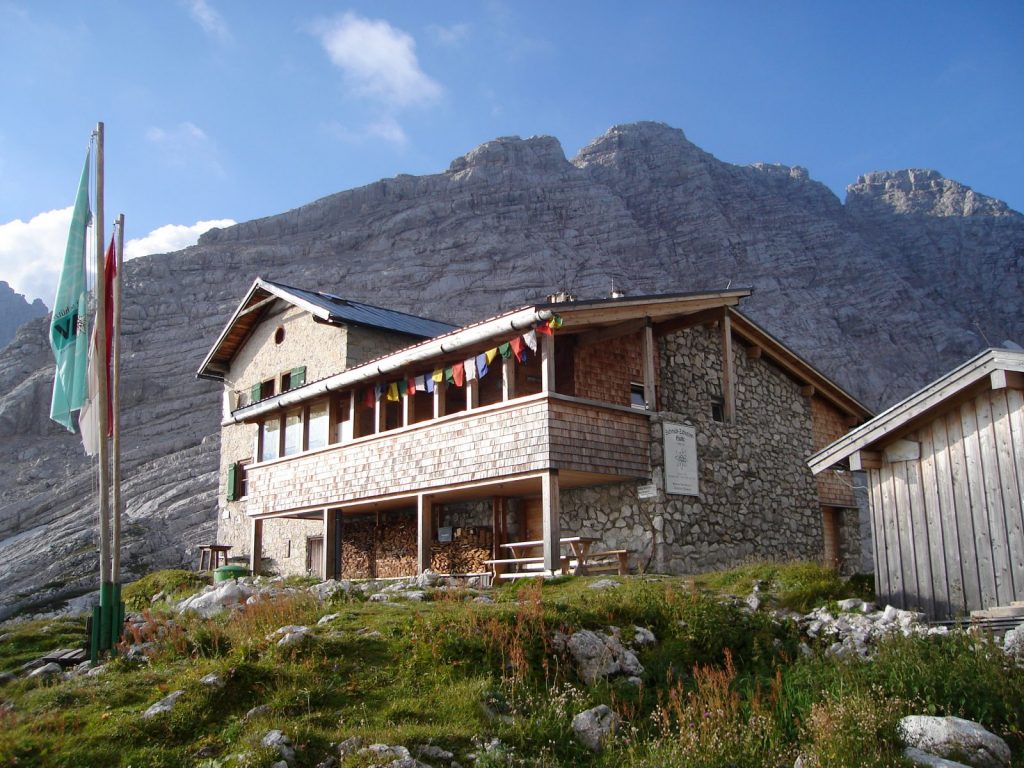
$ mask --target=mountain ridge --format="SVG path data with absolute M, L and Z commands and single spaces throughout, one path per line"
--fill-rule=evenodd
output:
M 135 259 L 124 265 L 123 380 L 127 574 L 190 563 L 197 545 L 215 537 L 220 394 L 216 386 L 194 379 L 194 372 L 255 276 L 462 324 L 566 290 L 582 298 L 608 295 L 614 288 L 630 295 L 751 285 L 755 291 L 740 309 L 858 397 L 876 407 L 896 401 L 989 345 L 985 339 L 1023 339 L 1024 217 L 957 182 L 945 185 L 934 172 L 874 172 L 866 175 L 852 207 L 798 166 L 725 164 L 687 140 L 683 131 L 655 122 L 615 126 L 567 159 L 557 139 L 505 137 L 486 142 L 453 160 L 446 171 L 423 176 L 401 175 L 321 198 L 289 211 L 205 233 L 196 245 L 174 253 Z M 77 440 L 46 419 L 52 363 L 47 356 L 45 321 L 32 321 L 0 355 L 0 437 L 0 532 L 0 576 L 10 587 L 0 599 L 0 617 L 6 611 L 92 588 L 96 539 L 86 497 L 88 469 Z

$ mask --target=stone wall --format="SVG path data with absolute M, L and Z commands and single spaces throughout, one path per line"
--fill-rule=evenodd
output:
M 661 339 L 662 410 L 651 420 L 652 467 L 658 490 L 656 498 L 639 499 L 637 489 L 643 483 L 627 483 L 562 492 L 562 528 L 567 532 L 601 536 L 606 547 L 631 549 L 635 554 L 633 564 L 676 573 L 691 573 L 723 568 L 751 559 L 822 559 L 823 535 L 815 481 L 804 462 L 813 449 L 810 405 L 797 384 L 764 358 L 750 360 L 739 347 L 735 356 L 736 382 L 736 419 L 732 425 L 714 420 L 712 406 L 721 403 L 721 350 L 719 329 L 697 326 Z M 662 422 L 688 423 L 696 427 L 700 490 L 699 497 L 667 495 L 663 492 Z M 843 526 L 844 545 L 858 553 L 856 526 Z

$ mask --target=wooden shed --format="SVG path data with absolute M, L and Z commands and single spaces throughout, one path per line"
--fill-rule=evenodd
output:
M 847 461 L 851 470 L 866 472 L 871 514 L 876 591 L 879 600 L 901 608 L 923 610 L 931 619 L 948 619 L 1024 599 L 1024 351 L 991 348 L 841 438 L 807 460 L 815 475 Z

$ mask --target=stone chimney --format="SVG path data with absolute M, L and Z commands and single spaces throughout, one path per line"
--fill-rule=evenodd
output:
M 576 300 L 576 296 L 563 290 L 549 295 L 547 297 L 547 303 L 562 303 L 573 302 Z

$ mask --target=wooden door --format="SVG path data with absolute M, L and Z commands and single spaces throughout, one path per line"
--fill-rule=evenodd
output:
M 324 540 L 322 536 L 316 536 L 314 537 L 308 537 L 306 543 L 306 570 L 308 575 L 322 579 L 324 578 L 323 567 L 323 556 Z

